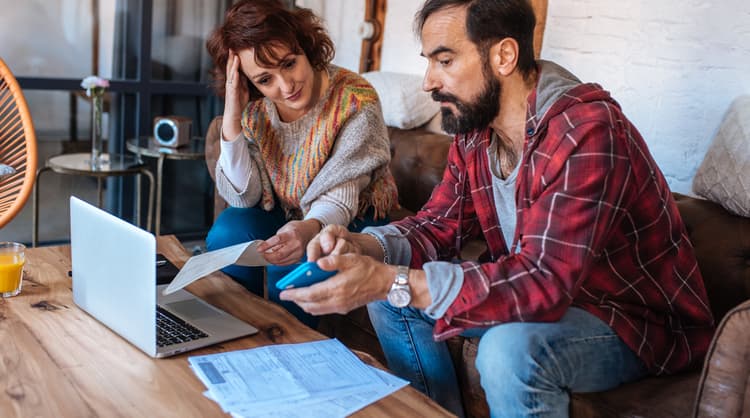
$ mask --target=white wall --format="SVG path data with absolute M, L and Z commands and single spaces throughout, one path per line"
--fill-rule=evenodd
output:
M 750 93 L 750 3 L 746 0 L 724 0 L 718 3 L 699 0 L 631 0 L 626 2 L 610 0 L 551 0 L 549 6 L 542 56 L 565 66 L 585 81 L 596 81 L 611 91 L 648 143 L 651 151 L 674 191 L 689 193 L 693 176 L 731 101 L 738 95 Z
M 702 0 L 550 0 L 542 56 L 562 64 L 584 81 L 598 82 L 615 97 L 646 140 L 656 160 L 674 191 L 689 193 L 693 176 L 731 101 L 738 95 L 750 93 L 750 3 L 746 0 L 728 0 L 709 2 Z M 420 47 L 411 31 L 414 13 L 421 4 L 421 0 L 403 0 L 388 2 L 386 29 L 381 70 L 422 74 L 427 63 L 419 55 Z
M 415 14 L 422 4 L 423 0 L 404 0 L 396 1 L 390 0 L 387 5 L 381 61 L 381 71 L 387 71 L 423 75 L 427 66 L 427 62 L 425 58 L 419 55 L 421 51 L 421 45 L 413 31 L 413 23 Z
M 365 15 L 365 0 L 295 0 L 297 6 L 311 9 L 317 16 L 321 18 L 335 46 L 336 53 L 332 63 L 356 72 L 359 70 L 360 53 L 362 40 L 357 35 L 357 30 Z

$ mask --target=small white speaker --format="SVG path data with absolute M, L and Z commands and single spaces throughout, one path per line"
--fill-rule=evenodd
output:
M 192 122 L 190 118 L 178 116 L 163 116 L 154 118 L 153 136 L 158 146 L 175 148 L 189 143 L 191 136 L 191 128 Z

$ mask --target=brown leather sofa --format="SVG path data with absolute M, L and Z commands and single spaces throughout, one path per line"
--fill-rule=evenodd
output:
M 680 211 L 694 245 L 715 318 L 722 319 L 703 368 L 672 376 L 652 377 L 607 392 L 586 394 L 573 394 L 570 409 L 572 417 L 750 417 L 750 280 L 750 219 L 732 215 L 716 203 L 675 194 Z M 419 209 L 441 178 L 451 137 L 419 129 L 407 130 L 389 128 L 392 154 L 391 168 L 399 189 L 400 210 L 391 214 L 391 219 L 398 219 Z M 478 340 L 456 337 L 449 342 L 462 386 L 462 393 L 467 416 L 481 417 L 490 416 L 474 365 Z M 340 339 L 354 348 L 367 351 L 382 360 L 382 354 L 364 309 L 358 309 L 345 316 L 332 315 L 321 321 L 320 331 Z M 209 128 L 206 146 L 206 158 L 212 177 L 218 154 L 218 127 L 215 120 Z M 473 258 L 482 252 L 482 244 L 474 243 L 464 249 L 464 257 Z M 227 206 L 217 194 L 217 211 Z

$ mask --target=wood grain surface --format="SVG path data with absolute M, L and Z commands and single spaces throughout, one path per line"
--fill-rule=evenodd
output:
M 193 283 L 187 289 L 213 304 L 254 325 L 260 330 L 259 334 L 164 359 L 152 359 L 77 307 L 72 300 L 71 280 L 67 273 L 71 267 L 69 246 L 28 248 L 23 290 L 18 296 L 0 300 L 0 417 L 226 417 L 216 403 L 203 396 L 204 387 L 188 366 L 187 356 L 258 347 L 278 343 L 291 343 L 319 340 L 327 337 L 303 325 L 281 307 L 252 294 L 219 272 Z M 452 416 L 412 387 L 407 387 L 355 413 L 356 417 L 381 417 Z M 158 250 L 180 268 L 189 255 L 174 236 L 158 237 Z M 367 354 L 357 352 L 363 360 L 378 367 L 383 367 Z

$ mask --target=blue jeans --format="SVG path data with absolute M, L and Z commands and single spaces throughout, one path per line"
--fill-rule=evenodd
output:
M 277 204 L 272 211 L 266 211 L 258 207 L 246 208 L 229 207 L 222 211 L 207 235 L 206 242 L 207 250 L 211 251 L 253 240 L 265 240 L 276 234 L 277 230 L 287 223 L 284 212 Z M 286 266 L 270 265 L 266 267 L 267 285 L 269 300 L 281 305 L 301 321 L 313 329 L 317 327 L 318 318 L 303 311 L 299 306 L 292 302 L 279 300 L 279 295 L 281 291 L 276 288 L 275 284 L 298 265 L 294 264 Z M 262 297 L 264 284 L 264 267 L 250 267 L 231 265 L 221 270 L 253 293 Z M 368 226 L 375 226 L 387 224 L 389 219 L 373 220 L 372 210 L 367 212 L 362 219 L 356 218 L 348 227 L 351 232 L 358 232 Z
M 646 376 L 647 370 L 642 362 L 607 324 L 582 309 L 570 308 L 560 321 L 552 323 L 509 323 L 482 329 L 470 329 L 462 335 L 469 337 L 480 336 L 476 364 L 492 417 L 568 417 L 569 393 L 603 391 Z M 434 321 L 419 310 L 412 308 L 394 308 L 384 301 L 368 304 L 370 317 L 384 351 L 389 368 L 399 376 L 410 381 L 412 385 L 458 416 L 463 417 L 460 392 L 454 368 L 445 342 L 435 342 L 432 337 Z

